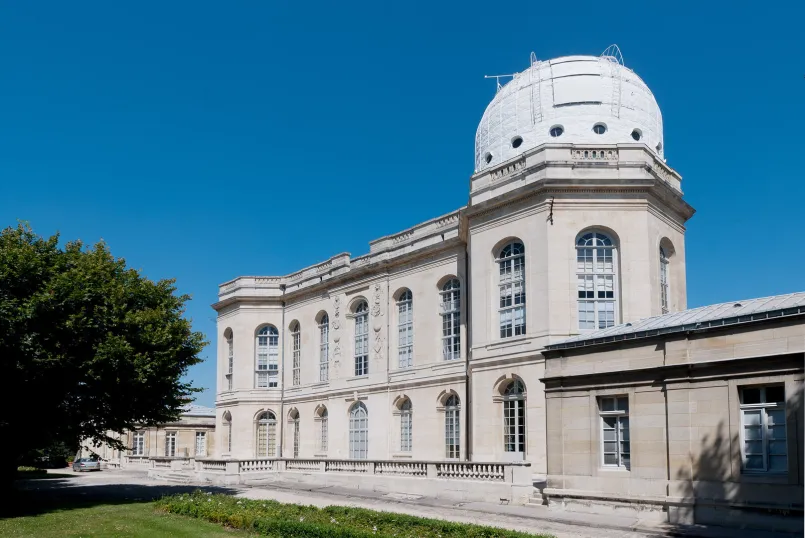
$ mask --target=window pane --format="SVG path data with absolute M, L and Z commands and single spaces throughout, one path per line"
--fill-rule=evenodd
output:
M 742 392 L 742 404 L 755 404 L 760 403 L 760 388 L 745 388 Z
M 761 454 L 761 456 L 763 452 L 762 447 L 762 441 L 745 441 L 745 454 L 749 455 L 752 454 Z
M 785 426 L 785 414 L 784 410 L 780 409 L 775 409 L 773 410 L 768 410 L 767 423 L 770 426 Z
M 617 455 L 615 454 L 604 454 L 604 464 L 607 465 L 617 465 L 618 463 Z
M 630 469 L 630 455 L 625 453 L 622 457 L 622 463 L 624 467 L 628 470 Z
M 759 410 L 757 411 L 744 411 L 744 425 L 747 426 L 757 425 L 758 427 L 761 423 L 760 412 Z
M 761 431 L 761 427 L 745 427 L 744 432 L 744 436 L 746 441 L 757 440 L 761 440 L 762 438 Z
M 607 429 L 605 428 L 603 434 L 604 432 L 604 441 L 616 441 L 617 439 L 616 433 L 614 429 Z
M 617 409 L 621 411 L 628 411 L 629 407 L 628 406 L 628 397 L 621 397 L 617 399 Z
M 766 387 L 766 403 L 781 403 L 785 401 L 784 386 L 778 386 Z
M 787 465 L 787 456 L 769 456 L 769 470 L 773 471 L 782 472 L 788 470 Z
M 617 442 L 612 441 L 614 442 L 604 442 L 604 452 L 607 453 L 615 453 L 617 450 L 617 446 L 618 446 Z
M 749 454 L 746 458 L 745 468 L 751 470 L 763 470 L 763 459 L 762 455 L 755 455 L 749 456 Z
M 615 402 L 613 398 L 603 398 L 601 401 L 601 407 L 602 411 L 614 411 Z M 615 419 L 612 417 L 612 424 L 614 428 Z M 605 419 L 606 423 L 609 419 Z
M 769 455 L 786 455 L 787 452 L 786 447 L 786 441 L 770 441 L 769 444 Z

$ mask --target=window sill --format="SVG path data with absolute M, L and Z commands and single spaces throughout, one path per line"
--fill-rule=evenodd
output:
M 355 382 L 368 379 L 369 378 L 369 374 L 365 374 L 365 375 L 358 376 L 354 376 L 346 379 L 347 382 Z
M 789 474 L 787 471 L 777 472 L 761 471 L 741 470 L 740 477 L 740 482 L 753 483 L 789 484 Z
M 413 459 L 412 452 L 396 452 L 392 453 L 392 458 L 399 459 Z
M 601 472 L 609 474 L 611 473 L 614 474 L 622 474 L 626 476 L 630 476 L 630 470 L 623 467 L 614 467 L 616 466 L 609 467 L 605 466 L 601 466 L 598 468 Z
M 314 458 L 327 458 L 327 452 L 317 452 L 315 453 L 314 454 Z
M 525 335 L 514 336 L 512 337 L 500 338 L 494 342 L 486 345 L 486 349 L 492 350 L 519 345 L 526 342 L 532 338 L 527 334 Z

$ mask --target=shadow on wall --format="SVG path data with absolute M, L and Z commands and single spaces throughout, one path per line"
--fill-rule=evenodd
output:
M 690 454 L 688 465 L 678 470 L 676 477 L 677 492 L 671 491 L 670 496 L 682 497 L 683 501 L 678 507 L 669 506 L 669 523 L 682 526 L 694 524 L 710 524 L 734 527 L 782 530 L 801 530 L 803 513 L 802 447 L 800 443 L 803 433 L 803 393 L 801 389 L 786 400 L 786 418 L 789 473 L 797 473 L 798 479 L 793 483 L 778 481 L 784 475 L 771 475 L 759 476 L 751 481 L 741 481 L 742 476 L 735 474 L 741 472 L 741 440 L 739 434 L 730 435 L 727 424 L 721 421 L 713 434 L 705 435 L 701 440 L 702 449 L 698 455 Z M 737 511 L 735 505 L 746 505 Z

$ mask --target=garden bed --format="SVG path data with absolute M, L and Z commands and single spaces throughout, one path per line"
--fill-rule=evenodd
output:
M 166 512 L 198 518 L 237 529 L 247 530 L 265 536 L 280 538 L 462 538 L 548 538 L 543 534 L 530 534 L 497 528 L 422 518 L 401 514 L 374 511 L 365 509 L 335 506 L 323 508 L 281 503 L 269 500 L 248 500 L 226 495 L 212 494 L 197 491 L 192 494 L 175 495 L 156 501 L 157 508 Z

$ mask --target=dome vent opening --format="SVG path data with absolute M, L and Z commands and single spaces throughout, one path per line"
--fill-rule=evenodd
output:
M 492 160 L 493 157 L 491 153 L 487 152 L 484 157 L 484 159 L 485 163 L 489 164 Z
M 606 124 L 602 123 L 597 123 L 592 127 L 593 132 L 599 135 L 603 135 L 607 131 L 607 127 Z
M 560 136 L 564 133 L 564 129 L 561 125 L 552 126 L 549 132 L 550 136 L 555 138 Z
M 522 145 L 523 141 L 522 137 L 518 136 L 517 136 L 512 139 L 511 144 L 514 149 L 518 148 Z
M 636 141 L 640 141 L 642 138 L 642 132 L 638 129 L 634 129 L 631 134 L 632 139 Z

